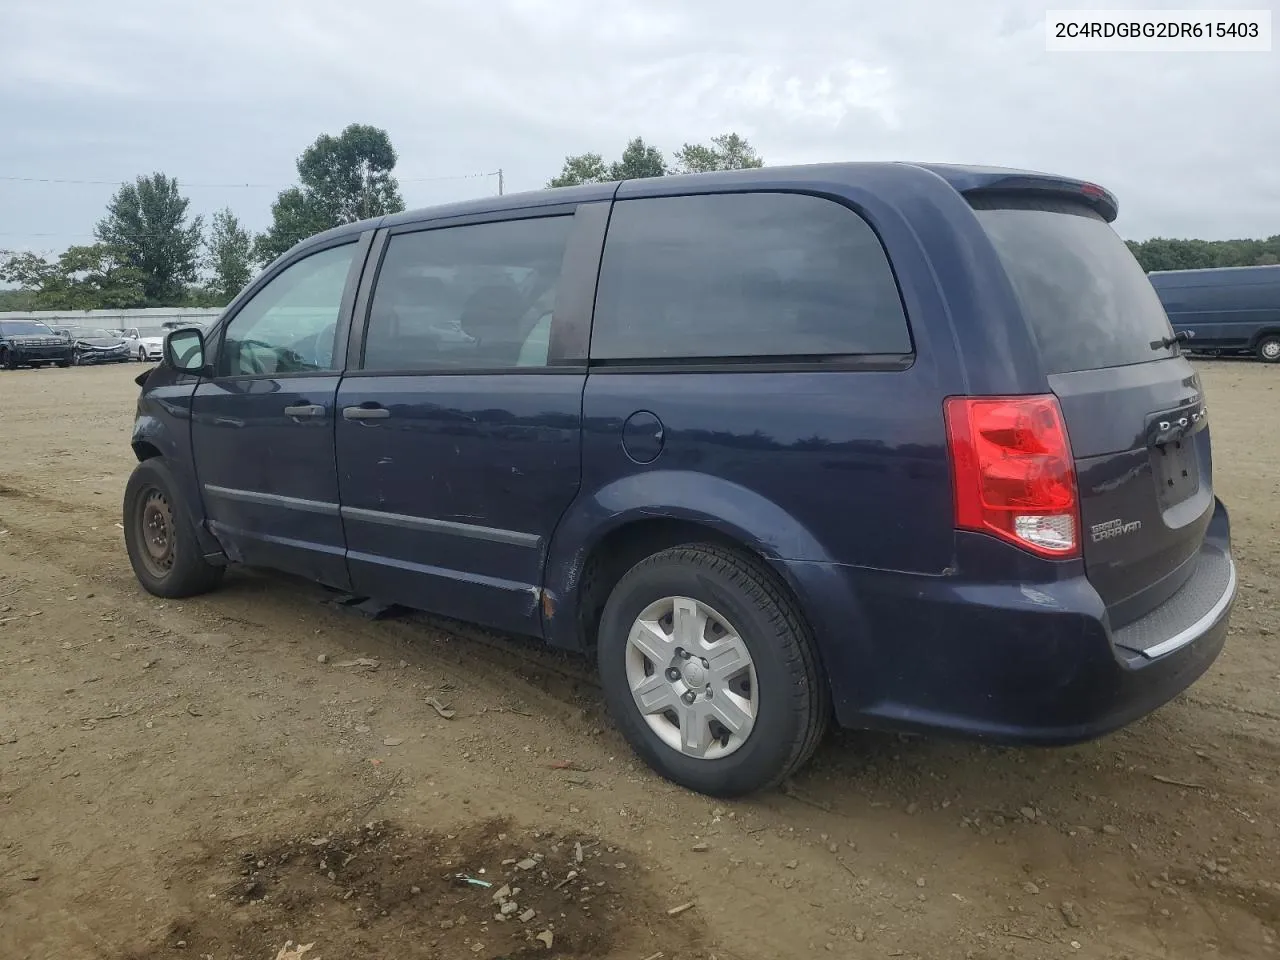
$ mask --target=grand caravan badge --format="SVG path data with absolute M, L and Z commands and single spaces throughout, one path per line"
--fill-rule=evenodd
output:
M 1141 529 L 1142 521 L 1132 521 L 1126 522 L 1121 519 L 1113 519 L 1090 527 L 1092 542 L 1100 542 L 1132 533 Z

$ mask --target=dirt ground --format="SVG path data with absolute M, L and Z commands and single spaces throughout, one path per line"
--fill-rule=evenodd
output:
M 372 622 L 329 604 L 318 588 L 279 577 L 235 571 L 220 591 L 192 602 L 159 602 L 136 586 L 123 550 L 119 514 L 139 366 L 0 373 L 0 959 L 273 960 L 280 954 L 312 960 L 513 957 L 761 960 L 778 957 L 919 958 L 1274 958 L 1280 917 L 1280 665 L 1276 592 L 1280 438 L 1264 426 L 1280 405 L 1280 369 L 1227 361 L 1201 363 L 1214 427 L 1217 490 L 1231 509 L 1242 587 L 1226 651 L 1208 675 L 1185 695 L 1131 728 L 1094 743 L 1061 750 L 1012 749 L 861 733 L 835 734 L 788 788 L 741 802 L 719 803 L 679 790 L 646 772 L 606 721 L 589 662 L 424 617 Z

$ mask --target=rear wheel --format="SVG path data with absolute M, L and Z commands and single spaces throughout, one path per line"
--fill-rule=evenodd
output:
M 170 472 L 160 458 L 143 461 L 135 468 L 126 486 L 123 521 L 127 551 L 137 579 L 148 592 L 164 598 L 188 597 L 209 591 L 221 580 L 225 568 L 207 562 L 203 556 L 185 507 L 178 499 L 177 486 Z
M 1271 363 L 1280 362 L 1280 336 L 1274 335 L 1267 335 L 1257 345 L 1256 350 L 1257 358 L 1264 362 Z
M 780 782 L 808 759 L 824 734 L 829 712 L 828 696 L 808 630 L 794 605 L 769 572 L 747 557 L 714 545 L 677 546 L 646 558 L 625 574 L 613 590 L 602 614 L 598 643 L 599 667 L 607 702 L 629 744 L 651 767 L 668 779 L 704 794 L 728 797 L 746 794 Z

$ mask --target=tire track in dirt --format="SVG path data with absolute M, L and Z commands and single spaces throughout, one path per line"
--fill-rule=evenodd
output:
M 708 946 L 687 951 L 745 960 L 831 953 L 835 956 L 1169 958 L 1274 956 L 1275 908 L 1267 886 L 1280 853 L 1280 803 L 1272 790 L 1280 752 L 1272 721 L 1245 712 L 1274 710 L 1257 669 L 1272 656 L 1254 634 L 1275 621 L 1261 588 L 1269 581 L 1267 467 L 1278 455 L 1230 429 L 1268 390 L 1243 377 L 1239 401 L 1212 382 L 1217 460 L 1229 464 L 1239 444 L 1252 444 L 1252 459 L 1223 474 L 1235 511 L 1243 580 L 1260 584 L 1219 667 L 1197 687 L 1197 695 L 1238 712 L 1181 699 L 1135 727 L 1095 744 L 1059 751 L 1026 751 L 856 733 L 836 735 L 790 788 L 737 803 L 717 803 L 672 789 L 640 767 L 600 717 L 589 665 L 512 640 L 418 618 L 371 623 L 324 606 L 321 591 L 280 577 L 236 573 L 219 593 L 182 604 L 155 602 L 135 586 L 116 527 L 120 488 L 128 471 L 127 412 L 136 391 L 109 369 L 23 378 L 21 393 L 0 376 L 0 408 L 16 417 L 0 485 L 0 593 L 19 583 L 49 611 L 0 628 L 0 849 L 14 867 L 0 870 L 0 956 L 92 956 L 126 929 L 149 931 L 191 906 L 175 894 L 185 878 L 174 851 L 241 849 L 311 828 L 344 829 L 375 815 L 414 825 L 469 825 L 505 813 L 526 824 L 589 829 L 626 854 L 627 866 L 655 884 L 666 905 L 692 900 Z M 376 655 L 384 667 L 364 673 L 316 664 L 320 652 L 337 659 Z M 3 938 L 16 929 L 37 937 L 76 937 L 76 949 L 48 949 L 37 939 L 10 950 Z M 442 721 L 421 701 L 428 685 L 461 709 L 457 720 Z M 111 703 L 145 709 L 80 730 L 78 717 L 112 712 Z M 73 618 L 88 589 L 89 633 Z M 13 872 L 35 866 L 43 880 L 23 885 Z M 1155 773 L 1205 786 L 1192 790 L 1152 779 Z M 568 758 L 583 770 L 555 769 Z M 98 630 L 94 613 L 114 619 Z

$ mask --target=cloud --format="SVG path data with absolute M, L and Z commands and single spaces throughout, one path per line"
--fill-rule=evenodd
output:
M 6 4 L 0 19 L 0 174 L 118 181 L 159 168 L 191 184 L 292 182 L 296 155 L 319 134 L 358 120 L 387 127 L 400 154 L 407 201 L 420 205 L 492 192 L 493 178 L 427 179 L 504 169 L 509 189 L 536 188 L 557 172 L 565 154 L 595 151 L 614 156 L 637 134 L 669 151 L 730 129 L 748 136 L 770 163 L 870 159 L 913 159 L 1021 166 L 1095 179 L 1118 193 L 1125 236 L 1258 236 L 1280 233 L 1280 113 L 1264 105 L 1280 84 L 1280 54 L 1049 54 L 1044 50 L 1043 2 L 1005 2 L 777 0 L 489 0 L 484 4 L 415 0 L 220 0 L 216 3 L 176 4 L 152 0 L 61 0 L 57 3 Z M 56 248 L 87 238 L 111 187 L 0 183 L 0 245 Z M 227 203 L 255 228 L 266 224 L 273 190 L 191 187 L 193 207 L 205 214 Z

